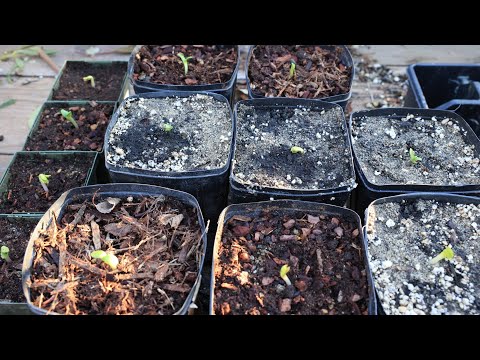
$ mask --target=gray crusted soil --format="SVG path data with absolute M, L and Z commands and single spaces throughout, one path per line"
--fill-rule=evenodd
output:
M 449 203 L 422 199 L 414 199 L 401 203 L 386 203 L 370 207 L 371 214 L 367 226 L 369 241 L 369 259 L 376 287 L 384 311 L 389 314 L 480 314 L 480 271 L 478 257 L 480 250 L 480 206 Z M 429 261 L 442 252 L 447 246 L 451 246 L 455 255 L 452 260 L 444 259 L 432 265 Z
M 345 129 L 342 120 L 342 115 L 339 109 L 316 111 L 305 107 L 289 108 L 256 108 L 242 104 L 238 106 L 236 146 L 233 173 L 237 180 L 248 186 L 268 187 L 280 189 L 295 189 L 300 190 L 327 189 L 345 186 L 355 187 L 355 180 L 350 161 L 351 152 L 344 135 Z M 292 154 L 291 149 L 295 145 L 305 150 L 304 154 Z
M 120 111 L 117 121 L 111 131 L 106 152 L 106 160 L 111 164 L 123 167 L 165 172 L 179 172 L 222 168 L 227 163 L 232 139 L 232 121 L 228 104 L 217 100 L 210 96 L 197 94 L 186 98 L 173 97 L 160 99 L 137 98 L 128 100 Z M 166 123 L 174 127 L 169 131 L 163 130 Z
M 409 115 L 401 120 L 390 119 L 385 117 L 370 117 L 359 119 L 353 123 L 353 147 L 362 169 L 368 181 L 376 185 L 407 184 L 418 184 L 443 186 L 480 184 L 479 159 L 475 154 L 474 146 L 464 137 L 465 131 L 461 129 L 454 119 L 442 118 L 422 118 Z M 409 149 L 414 149 L 416 155 L 422 159 L 414 165 L 410 160 Z

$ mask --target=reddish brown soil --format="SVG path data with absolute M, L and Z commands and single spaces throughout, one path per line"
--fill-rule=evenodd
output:
M 32 136 L 28 138 L 25 149 L 26 151 L 64 150 L 102 151 L 105 132 L 113 111 L 113 105 L 99 104 L 91 101 L 91 105 L 77 106 L 47 106 L 40 116 L 39 126 Z M 78 130 L 60 114 L 61 109 L 70 110 L 79 127 Z
M 341 218 L 317 214 L 271 211 L 264 211 L 259 217 L 233 216 L 228 222 L 222 235 L 217 266 L 215 270 L 214 313 L 223 315 L 234 314 L 264 315 L 269 314 L 301 314 L 305 315 L 332 314 L 368 314 L 368 291 L 363 249 L 360 241 L 359 230 L 354 223 Z M 291 268 L 287 275 L 293 285 L 288 286 L 280 276 L 280 268 L 287 263 Z
M 35 242 L 36 255 L 32 271 L 32 300 L 35 305 L 48 311 L 63 314 L 133 314 L 142 315 L 173 314 L 181 308 L 196 280 L 199 269 L 199 261 L 202 250 L 201 231 L 195 209 L 169 197 L 121 199 L 110 213 L 100 213 L 95 206 L 105 200 L 93 197 L 87 201 L 75 200 L 68 207 L 57 228 L 53 223 Z M 116 255 L 119 261 L 118 268 L 114 270 L 100 260 L 91 258 L 90 253 L 97 248 Z M 167 221 L 173 217 L 178 223 Z
M 259 45 L 254 48 L 249 64 L 248 74 L 254 94 L 270 97 L 321 98 L 348 93 L 352 74 L 352 69 L 341 62 L 339 55 L 341 51 L 339 47 L 333 52 L 318 46 L 292 46 L 270 45 Z M 296 64 L 294 77 L 290 78 L 290 69 L 293 60 Z
M 195 85 L 225 83 L 231 79 L 237 63 L 237 46 L 213 45 L 143 45 L 135 56 L 133 79 L 159 84 L 184 85 Z M 185 75 L 183 62 L 177 54 L 182 52 L 185 57 L 193 57 L 188 62 L 188 70 L 187 75 Z

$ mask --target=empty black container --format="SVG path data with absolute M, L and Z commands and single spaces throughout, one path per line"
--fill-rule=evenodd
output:
M 445 193 L 421 192 L 406 194 L 386 197 L 373 201 L 366 209 L 364 214 L 365 224 L 369 224 L 370 208 L 375 205 L 386 203 L 398 203 L 408 199 L 420 199 L 442 201 L 461 204 L 480 204 L 480 199 L 476 197 Z M 369 262 L 368 269 L 370 269 L 369 252 L 369 245 L 368 247 L 369 240 L 367 226 L 364 226 L 364 240 L 368 264 Z M 375 290 L 376 306 L 378 315 L 386 315 L 376 290 Z M 372 273 L 372 283 L 375 289 L 375 283 Z
M 321 202 L 335 205 L 344 206 L 348 200 L 354 186 L 351 187 L 347 186 L 328 189 L 303 190 L 289 189 L 278 189 L 267 187 L 256 187 L 246 186 L 239 182 L 233 171 L 233 164 L 230 174 L 230 179 L 229 204 L 234 203 L 239 203 L 263 201 L 282 199 L 287 199 L 308 201 Z M 253 99 L 236 102 L 234 112 L 234 123 L 237 124 L 237 110 L 239 104 L 243 104 L 256 107 L 277 108 L 294 108 L 299 106 L 306 107 L 320 111 L 332 109 L 336 107 L 341 108 L 338 104 L 309 99 L 275 98 L 263 98 L 261 99 Z M 344 137 L 346 145 L 350 152 L 349 159 L 352 179 L 355 179 L 355 174 L 351 152 L 350 138 L 347 131 L 347 125 L 342 112 L 342 125 L 344 128 Z M 235 155 L 236 147 L 236 139 L 235 141 L 233 153 Z M 235 139 L 237 135 L 237 131 L 235 131 Z
M 225 166 L 219 169 L 178 172 L 162 172 L 117 166 L 105 161 L 106 168 L 109 173 L 112 182 L 129 182 L 149 184 L 162 186 L 187 192 L 195 196 L 199 202 L 206 219 L 213 221 L 217 219 L 219 214 L 226 205 L 228 189 L 228 170 L 230 166 L 233 149 L 233 142 L 235 125 L 231 109 L 230 110 L 230 115 L 232 119 L 232 126 L 231 149 Z M 161 98 L 177 96 L 178 97 L 188 97 L 194 94 L 187 92 L 172 92 L 168 94 L 162 93 L 150 93 L 139 95 L 134 95 L 128 98 Z M 119 110 L 124 107 L 125 99 L 113 116 L 106 131 L 104 144 L 105 148 L 105 157 L 108 152 L 108 141 L 111 131 L 118 119 Z M 228 103 L 227 99 L 223 95 L 212 93 L 202 93 L 212 97 L 217 100 Z
M 233 102 L 236 80 L 240 62 L 240 51 L 238 46 L 236 46 L 237 50 L 237 62 L 233 73 L 229 81 L 225 83 L 202 85 L 178 85 L 158 84 L 140 80 L 133 80 L 134 66 L 134 58 L 139 49 L 139 45 L 133 50 L 128 63 L 128 76 L 133 87 L 135 94 L 140 94 L 152 92 L 156 92 L 160 94 L 168 95 L 175 94 L 180 91 L 196 92 L 205 91 L 222 95 L 227 98 L 230 103 Z
M 473 129 L 477 136 L 480 135 L 480 64 L 466 64 L 420 63 L 411 65 L 407 68 L 407 73 L 409 81 L 409 86 L 405 102 L 405 107 L 414 107 L 447 110 L 453 111 L 461 115 Z
M 368 181 L 359 163 L 355 153 L 355 148 L 352 146 L 355 167 L 358 180 L 358 186 L 355 192 L 355 208 L 358 213 L 363 213 L 367 206 L 373 201 L 377 199 L 401 194 L 417 192 L 444 192 L 476 196 L 480 196 L 480 185 L 446 186 L 424 185 L 410 185 L 406 184 L 396 185 L 376 185 Z M 365 117 L 372 117 L 385 116 L 390 118 L 394 121 L 411 114 L 415 116 L 426 117 L 436 116 L 438 118 L 443 118 L 447 117 L 455 120 L 459 126 L 467 132 L 466 139 L 474 145 L 478 156 L 480 156 L 480 142 L 471 128 L 461 116 L 450 111 L 412 108 L 387 108 L 383 109 L 378 109 L 361 111 L 352 113 L 350 117 L 349 124 L 350 132 L 352 128 L 352 123 L 354 119 Z
M 0 315 L 30 315 L 32 314 L 26 302 L 17 303 L 6 301 L 0 298 Z M 42 216 L 36 215 L 22 215 L 12 214 L 10 215 L 0 215 L 0 219 L 11 219 L 16 221 L 25 222 L 36 224 Z
M 207 239 L 203 217 L 197 201 L 194 197 L 189 194 L 179 191 L 156 186 L 137 184 L 104 184 L 71 189 L 64 193 L 57 200 L 43 216 L 38 223 L 32 234 L 25 253 L 22 270 L 22 282 L 23 290 L 28 306 L 34 314 L 41 315 L 46 315 L 46 310 L 34 306 L 31 300 L 29 286 L 31 269 L 35 255 L 33 246 L 41 230 L 47 228 L 55 218 L 59 224 L 66 208 L 70 203 L 85 200 L 91 200 L 94 195 L 98 199 L 110 197 L 126 198 L 130 196 L 158 196 L 162 195 L 172 197 L 180 200 L 196 209 L 198 214 L 198 222 L 202 231 L 202 243 L 200 264 L 196 281 L 182 307 L 175 315 L 186 315 L 191 305 L 195 300 L 201 280 L 201 273 L 205 257 L 205 252 Z M 49 313 L 55 315 L 57 313 Z
M 348 67 L 351 67 L 352 71 L 349 85 L 349 89 L 350 89 L 347 93 L 333 96 L 316 99 L 309 99 L 309 100 L 329 102 L 335 103 L 341 106 L 344 111 L 351 97 L 351 91 L 354 77 L 355 73 L 355 69 L 353 59 L 349 50 L 345 45 L 318 45 L 321 47 L 329 50 L 333 50 L 337 47 L 341 49 L 342 51 L 340 58 L 343 64 Z M 248 94 L 251 99 L 260 98 L 266 98 L 262 95 L 256 94 L 252 91 L 249 76 L 249 65 L 250 61 L 255 45 L 250 47 L 247 57 L 245 70 L 246 74 L 246 79 Z
M 304 212 L 309 213 L 333 215 L 350 220 L 357 224 L 364 254 L 364 260 L 367 277 L 369 298 L 368 311 L 369 315 L 377 315 L 377 302 L 373 285 L 373 280 L 368 262 L 366 249 L 367 243 L 361 230 L 361 220 L 358 214 L 349 209 L 332 205 L 312 202 L 289 200 L 276 200 L 270 201 L 230 205 L 224 209 L 219 217 L 213 252 L 213 258 L 210 284 L 210 292 L 209 315 L 215 315 L 213 307 L 214 301 L 215 277 L 215 267 L 219 265 L 218 252 L 223 233 L 223 228 L 233 216 L 238 215 L 252 217 L 259 216 L 265 211 L 292 212 Z

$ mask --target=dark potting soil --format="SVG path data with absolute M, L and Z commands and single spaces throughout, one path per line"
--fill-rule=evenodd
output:
M 466 138 L 466 131 L 461 128 L 453 118 L 429 117 L 425 118 L 408 115 L 400 120 L 386 117 L 366 117 L 354 119 L 352 124 L 353 148 L 358 159 L 360 166 L 368 181 L 376 185 L 387 185 L 420 184 L 440 186 L 463 185 L 480 185 L 480 158 L 471 141 Z M 410 161 L 409 148 L 414 150 L 416 156 L 422 158 L 415 165 Z
M 237 112 L 237 128 L 235 158 L 233 173 L 237 180 L 247 186 L 267 187 L 281 189 L 327 189 L 345 186 L 354 186 L 355 178 L 351 161 L 351 151 L 346 138 L 346 131 L 341 110 L 337 108 L 329 110 L 316 110 L 306 107 L 289 108 L 285 107 L 262 108 L 239 104 Z M 294 146 L 300 147 L 306 152 L 293 154 L 290 149 Z
M 359 237 L 359 230 L 352 221 L 328 215 L 271 210 L 262 212 L 260 216 L 255 218 L 239 215 L 233 216 L 225 226 L 218 252 L 218 258 L 215 270 L 214 314 L 246 314 L 255 315 L 278 314 L 316 315 L 323 314 L 368 314 L 368 287 L 362 247 Z M 280 269 L 286 264 L 291 267 L 287 275 L 292 285 L 288 285 L 280 276 Z
M 143 45 L 135 55 L 133 79 L 159 84 L 184 85 L 196 85 L 226 83 L 231 79 L 237 63 L 237 46 L 215 45 Z M 178 54 L 183 52 L 184 58 L 193 57 L 188 62 L 188 71 L 186 76 L 184 65 Z
M 309 46 L 257 45 L 254 49 L 249 64 L 248 74 L 252 90 L 254 94 L 270 97 L 321 98 L 349 93 L 352 73 L 352 68 L 346 66 L 340 61 L 341 48 L 336 47 L 334 52 L 318 46 Z M 291 61 L 296 63 L 294 76 L 290 77 Z
M 389 202 L 371 206 L 367 225 L 369 254 L 369 258 L 376 289 L 385 314 L 403 315 L 428 314 L 434 315 L 445 314 L 480 314 L 480 269 L 478 265 L 478 255 L 480 251 L 480 206 L 473 204 L 459 204 L 452 202 L 422 199 L 409 199 L 398 203 Z M 433 265 L 430 261 L 450 246 L 454 254 L 453 259 L 443 259 Z
M 26 301 L 24 297 L 22 289 L 21 274 L 23 260 L 26 247 L 30 238 L 30 234 L 36 226 L 37 222 L 24 220 L 0 218 L 0 246 L 7 246 L 9 249 L 9 255 L 11 262 L 8 263 L 0 258 L 0 301 L 16 302 L 17 303 Z
M 68 62 L 61 76 L 58 88 L 53 90 L 52 100 L 85 100 L 108 101 L 116 101 L 119 99 L 127 69 L 126 63 L 120 62 L 114 62 L 110 64 L 92 64 L 84 62 Z M 95 87 L 91 86 L 90 81 L 86 82 L 82 79 L 87 76 L 94 76 Z
M 126 101 L 124 107 L 120 109 L 118 119 L 111 131 L 106 152 L 106 161 L 118 166 L 163 172 L 180 172 L 216 169 L 224 167 L 228 160 L 232 139 L 232 122 L 229 105 L 225 102 L 219 101 L 208 95 L 198 94 L 183 98 L 174 97 L 157 99 L 139 98 L 133 98 Z M 165 131 L 165 124 L 174 127 L 169 131 Z
M 44 156 L 35 154 L 28 156 L 18 156 L 10 168 L 10 177 L 5 191 L 2 195 L 0 201 L 0 213 L 35 212 L 45 212 L 62 193 L 73 188 L 83 186 L 85 183 L 89 170 L 93 165 L 94 155 L 90 156 L 79 155 L 63 156 L 60 158 L 48 158 Z M 44 191 L 38 178 L 39 174 L 51 175 L 48 186 L 49 191 L 48 194 Z
M 180 310 L 197 278 L 202 250 L 202 236 L 196 210 L 176 199 L 161 195 L 157 197 L 115 199 L 109 198 L 84 201 L 76 199 L 68 206 L 55 235 L 54 222 L 35 242 L 36 257 L 33 264 L 31 293 L 33 304 L 48 311 L 64 314 L 131 314 L 142 315 L 173 314 Z M 114 270 L 101 260 L 92 258 L 90 254 L 98 248 L 117 257 L 119 266 Z M 101 213 L 96 206 L 105 206 L 110 212 Z
M 40 119 L 38 127 L 35 131 L 32 136 L 28 138 L 25 149 L 28 151 L 61 150 L 67 150 L 102 151 L 103 147 L 105 131 L 107 127 L 113 112 L 113 105 L 102 104 L 98 104 L 92 101 L 91 105 L 73 106 L 69 107 L 65 106 L 47 106 L 40 115 Z M 60 112 L 61 109 L 70 110 L 79 127 L 77 130 L 72 123 L 65 119 Z

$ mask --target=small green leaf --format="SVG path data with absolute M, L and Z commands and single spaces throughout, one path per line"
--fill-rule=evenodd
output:
M 289 79 L 293 78 L 295 75 L 296 69 L 296 65 L 295 61 L 291 60 L 291 63 L 289 75 Z
M 418 157 L 415 153 L 415 152 L 411 147 L 409 150 L 409 154 L 411 163 L 415 165 L 417 162 L 422 160 L 422 158 Z
M 9 99 L 0 104 L 0 109 L 2 109 L 12 105 L 16 103 L 16 100 L 14 99 Z
M 188 60 L 192 59 L 193 58 L 192 56 L 186 57 L 185 57 L 183 53 L 178 53 L 177 56 L 180 57 L 181 61 L 183 62 L 185 75 L 187 75 L 188 71 Z
M 40 174 L 38 175 L 39 181 L 43 184 L 44 184 L 48 185 L 49 183 L 49 179 L 51 176 L 52 175 Z
M 305 150 L 302 148 L 297 146 L 293 146 L 292 148 L 291 146 L 291 150 L 290 148 L 292 154 L 300 153 L 303 154 L 305 153 Z
M 114 270 L 116 269 L 119 262 L 118 258 L 113 254 L 111 253 L 107 253 L 103 258 L 102 256 L 102 261 L 103 261 L 107 264 Z
M 91 257 L 97 259 L 101 259 L 106 256 L 106 252 L 102 250 L 97 250 L 90 253 Z
M 67 110 L 61 109 L 61 115 L 67 120 L 72 123 L 75 128 L 78 129 L 79 127 L 73 116 L 72 112 Z
M 91 86 L 94 88 L 95 86 L 95 81 L 93 76 L 92 75 L 88 75 L 88 76 L 83 77 L 83 81 L 86 82 L 90 81 Z
M 287 275 L 287 274 L 290 270 L 290 267 L 286 264 L 282 266 L 280 270 L 280 276 L 286 283 L 289 287 L 291 284 L 291 282 Z
M 0 251 L 0 255 L 1 259 L 5 260 L 7 262 L 11 262 L 11 260 L 9 256 L 9 252 L 10 252 L 9 248 L 6 246 L 1 246 Z
M 435 264 L 444 259 L 453 259 L 454 257 L 454 252 L 452 248 L 450 247 L 446 247 L 441 253 L 432 259 L 430 261 L 431 264 Z
M 170 132 L 173 128 L 173 126 L 167 123 L 163 124 L 163 130 L 167 132 Z

